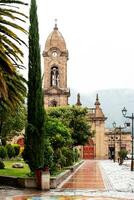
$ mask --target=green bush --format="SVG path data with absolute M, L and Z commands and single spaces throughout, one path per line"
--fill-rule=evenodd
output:
M 50 170 L 53 164 L 53 156 L 54 152 L 49 142 L 50 141 L 45 141 L 44 152 L 44 168 L 49 167 Z
M 7 154 L 6 148 L 4 146 L 0 146 L 0 158 L 2 159 L 6 158 Z
M 79 150 L 76 148 L 73 149 L 74 153 L 74 161 L 77 162 L 80 156 Z
M 4 138 L 2 138 L 2 145 L 5 146 L 6 144 L 6 139 Z
M 15 157 L 15 151 L 12 145 L 11 144 L 7 144 L 6 147 L 8 158 L 11 159 L 13 157 Z
M 4 165 L 3 161 L 0 160 L 0 169 L 4 169 L 5 167 L 5 163 Z
M 119 163 L 120 165 L 123 164 L 124 159 L 126 158 L 127 154 L 128 153 L 126 149 L 122 149 L 122 150 L 118 152 L 119 158 Z
M 18 156 L 20 152 L 20 145 L 16 144 L 11 145 L 13 146 L 15 152 L 15 156 Z
M 66 158 L 66 162 L 65 166 L 69 166 L 73 164 L 74 162 L 74 154 L 73 149 L 69 148 L 70 147 L 66 147 L 62 148 L 62 153 L 65 157 Z
M 63 167 L 67 165 L 67 158 L 62 154 L 59 161 L 60 166 Z

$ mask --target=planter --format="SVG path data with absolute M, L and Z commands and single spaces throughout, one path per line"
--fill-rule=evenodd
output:
M 42 170 L 41 179 L 41 189 L 44 190 L 49 190 L 50 188 L 50 173 L 48 168 L 47 170 L 43 171 Z
M 35 172 L 36 182 L 38 190 L 39 189 L 41 189 L 41 178 L 42 170 L 40 169 L 36 169 Z

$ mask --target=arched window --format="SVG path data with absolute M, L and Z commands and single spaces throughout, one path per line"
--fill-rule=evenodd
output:
M 57 105 L 57 101 L 55 99 L 51 101 L 50 106 L 52 107 L 56 107 Z
M 59 87 L 59 70 L 57 66 L 53 66 L 51 69 L 51 84 L 50 82 L 51 86 L 55 86 Z

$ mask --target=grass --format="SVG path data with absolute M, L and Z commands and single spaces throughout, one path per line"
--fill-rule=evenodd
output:
M 30 170 L 27 164 L 23 161 L 7 160 L 9 161 L 4 161 L 5 167 L 5 169 L 0 169 L 0 175 L 8 176 L 21 177 L 28 177 L 28 175 L 30 172 Z M 14 163 L 23 163 L 24 167 L 25 168 L 12 168 L 12 164 Z

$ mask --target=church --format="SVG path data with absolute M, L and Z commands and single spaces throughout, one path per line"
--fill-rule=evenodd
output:
M 67 62 L 69 58 L 65 40 L 64 39 L 62 35 L 58 29 L 56 22 L 53 30 L 49 35 L 47 39 L 45 44 L 45 48 L 43 52 L 44 64 L 44 105 L 46 109 L 50 106 L 64 106 L 68 105 L 68 99 L 70 95 L 70 90 L 67 86 Z M 107 155 L 105 155 L 106 150 L 105 147 L 105 138 L 104 140 L 105 134 L 105 121 L 107 118 L 105 117 L 103 112 L 100 106 L 98 95 L 97 94 L 95 104 L 95 108 L 89 108 L 87 117 L 90 124 L 92 128 L 92 130 L 95 130 L 95 137 L 92 139 L 90 139 L 88 144 L 84 146 L 80 147 L 81 153 L 82 158 L 86 159 L 103 158 L 107 157 Z M 78 94 L 76 106 L 81 106 L 80 97 L 80 95 Z
M 48 107 L 64 106 L 68 105 L 68 99 L 70 96 L 70 90 L 67 85 L 67 62 L 69 58 L 69 54 L 66 45 L 66 43 L 62 35 L 58 29 L 57 22 L 52 31 L 49 35 L 45 43 L 45 48 L 43 52 L 44 66 L 44 81 L 43 85 L 44 93 L 44 106 L 47 110 Z M 95 134 L 93 138 L 88 140 L 88 144 L 79 147 L 81 155 L 81 158 L 86 159 L 106 159 L 111 158 L 113 154 L 116 154 L 116 159 L 118 156 L 118 151 L 121 149 L 127 149 L 128 152 L 131 152 L 131 134 L 127 132 L 117 132 L 115 136 L 114 130 L 110 130 L 105 128 L 106 117 L 101 108 L 101 106 L 98 95 L 97 93 L 95 102 L 93 108 L 88 108 L 87 119 L 92 130 L 94 130 Z M 24 136 L 22 135 L 19 137 L 15 137 L 12 142 L 20 144 L 20 146 L 24 146 Z M 80 94 L 78 94 L 77 99 L 76 106 L 82 106 L 80 98 Z

